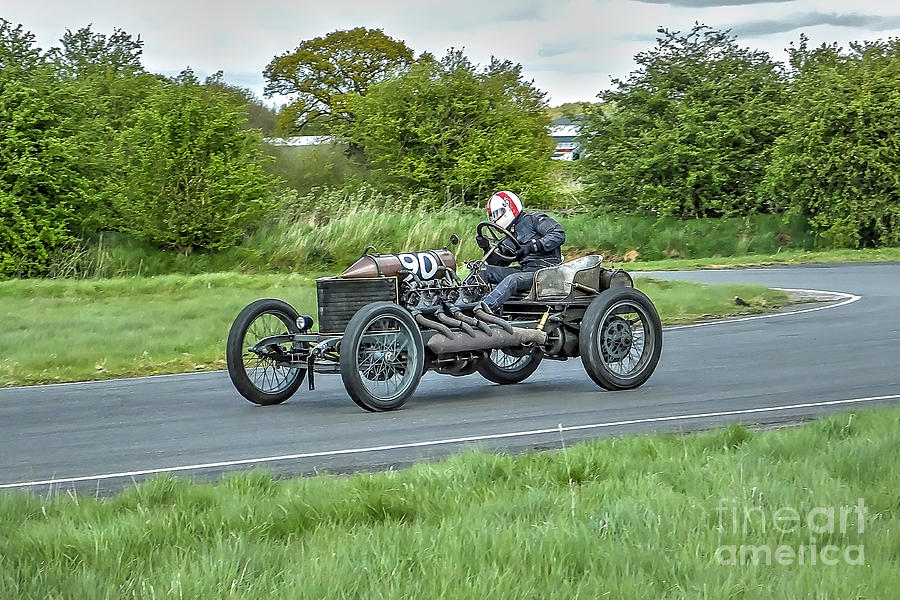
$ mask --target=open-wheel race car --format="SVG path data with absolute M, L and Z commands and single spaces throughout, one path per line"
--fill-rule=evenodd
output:
M 317 279 L 318 326 L 314 332 L 314 320 L 280 299 L 259 299 L 242 310 L 233 323 L 227 339 L 227 370 L 237 390 L 248 400 L 259 405 L 277 405 L 292 396 L 306 379 L 310 390 L 315 389 L 315 374 L 339 374 L 350 397 L 361 407 L 372 412 L 398 409 L 410 398 L 427 370 L 458 377 L 476 373 L 497 384 L 515 384 L 529 377 L 544 359 L 559 360 L 580 357 L 586 372 L 595 383 L 608 391 L 638 388 L 651 376 L 658 362 L 662 345 L 662 331 L 658 313 L 648 297 L 633 287 L 632 277 L 620 269 L 604 267 L 600 255 L 590 255 L 536 270 L 531 289 L 492 312 L 482 300 L 492 288 L 479 273 L 490 255 L 513 261 L 508 248 L 520 245 L 509 231 L 486 220 L 478 225 L 478 233 L 491 241 L 483 259 L 467 261 L 468 276 L 458 276 L 456 256 L 448 249 L 398 254 L 378 254 L 372 246 L 339 276 Z M 458 244 L 458 237 L 452 236 L 450 246 Z

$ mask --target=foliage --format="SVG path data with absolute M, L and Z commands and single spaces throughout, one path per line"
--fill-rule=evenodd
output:
M 785 98 L 785 79 L 777 64 L 764 52 L 739 47 L 731 35 L 698 24 L 685 34 L 660 28 L 655 48 L 635 55 L 639 68 L 624 81 L 614 80 L 618 88 L 599 94 L 600 99 L 612 106 L 608 112 L 597 110 L 587 117 L 582 134 L 587 156 L 583 161 L 593 200 L 609 210 L 639 210 L 680 217 L 727 216 L 769 209 L 758 202 L 757 187 L 762 179 L 772 144 L 784 128 L 779 109 Z
M 124 162 L 130 176 L 118 202 L 130 231 L 162 247 L 188 253 L 195 249 L 220 249 L 235 245 L 245 234 L 245 230 L 257 222 L 269 208 L 272 180 L 264 173 L 258 135 L 243 128 L 242 108 L 229 94 L 201 85 L 190 71 L 185 71 L 150 98 L 146 105 L 137 111 L 136 124 L 123 133 Z
M 60 40 L 61 45 L 47 52 L 48 62 L 54 69 L 58 85 L 74 89 L 90 103 L 89 121 L 81 125 L 95 146 L 90 156 L 93 167 L 91 178 L 94 211 L 81 215 L 90 230 L 115 229 L 121 226 L 120 217 L 114 210 L 114 199 L 123 184 L 121 174 L 125 167 L 120 160 L 121 131 L 134 124 L 135 109 L 146 102 L 149 96 L 161 87 L 163 78 L 146 72 L 141 63 L 143 41 L 118 28 L 109 35 L 95 32 L 88 26 L 73 32 L 69 29 Z
M 790 101 L 784 105 L 788 131 L 776 144 L 765 190 L 780 208 L 808 215 L 810 223 L 829 245 L 856 247 L 900 244 L 900 119 L 900 39 L 871 43 L 853 44 L 847 54 L 832 45 L 810 50 L 803 38 L 799 47 L 791 49 L 791 62 L 796 72 Z
M 33 35 L 0 20 L 0 114 L 0 208 L 0 277 L 41 275 L 46 273 L 55 254 L 74 242 L 89 226 L 86 222 L 95 207 L 96 199 L 92 193 L 96 150 L 89 98 L 71 86 L 59 85 L 34 42 Z
M 459 50 L 451 50 L 440 62 L 427 56 L 421 59 L 404 75 L 371 87 L 365 95 L 351 95 L 347 101 L 357 119 L 337 130 L 342 138 L 365 148 L 366 159 L 382 184 L 400 195 L 418 193 L 422 206 L 442 206 L 456 202 L 479 206 L 496 189 L 511 189 L 527 198 L 546 194 L 549 169 L 548 157 L 552 146 L 548 133 L 549 120 L 545 111 L 544 93 L 522 78 L 521 65 L 495 59 L 485 68 L 476 67 Z
M 347 186 L 351 190 L 355 181 L 364 181 L 367 177 L 366 167 L 347 157 L 342 144 L 333 143 L 307 146 L 281 146 L 265 144 L 263 150 L 272 160 L 266 163 L 266 170 L 280 180 L 284 188 L 305 195 L 315 188 Z
M 259 129 L 264 136 L 270 137 L 278 135 L 278 112 L 265 104 L 252 90 L 227 83 L 224 78 L 224 72 L 220 70 L 205 79 L 204 85 L 214 87 L 219 90 L 231 94 L 235 101 L 245 105 L 246 115 L 246 126 L 251 129 Z
M 569 102 L 553 107 L 547 108 L 548 116 L 553 120 L 564 117 L 570 118 L 575 117 L 579 117 L 589 112 L 598 110 L 602 105 L 602 103 L 582 102 Z
M 110 36 L 93 32 L 90 25 L 73 32 L 68 29 L 60 40 L 62 46 L 52 49 L 47 55 L 63 75 L 76 78 L 87 75 L 95 75 L 99 73 L 134 74 L 143 71 L 141 60 L 143 42 L 138 35 L 136 39 L 123 30 L 116 28 Z
M 21 24 L 14 27 L 10 21 L 0 18 L 0 72 L 7 78 L 11 78 L 15 75 L 20 75 L 30 72 L 44 64 L 40 48 L 36 46 L 34 34 L 25 30 Z
M 303 41 L 293 50 L 274 58 L 266 67 L 263 74 L 267 81 L 265 94 L 270 96 L 275 94 L 293 96 L 294 100 L 283 109 L 279 117 L 285 133 L 300 133 L 309 125 L 330 125 L 354 121 L 353 111 L 346 104 L 347 94 L 364 94 L 371 85 L 395 76 L 409 65 L 413 58 L 413 53 L 405 44 L 384 34 L 382 30 L 359 27 L 348 30 L 338 30 L 321 37 Z

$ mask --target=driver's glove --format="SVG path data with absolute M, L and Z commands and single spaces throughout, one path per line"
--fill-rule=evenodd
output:
M 527 256 L 534 253 L 538 252 L 540 249 L 537 241 L 535 240 L 523 245 L 517 250 L 516 255 L 516 259 L 520 261 Z
M 475 235 L 475 242 L 478 246 L 480 248 L 485 251 L 489 248 L 490 244 L 487 238 L 481 235 Z

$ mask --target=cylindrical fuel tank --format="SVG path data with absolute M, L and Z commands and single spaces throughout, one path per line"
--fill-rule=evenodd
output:
M 391 254 L 365 254 L 342 273 L 340 278 L 367 278 L 383 276 L 387 277 L 398 276 L 402 269 L 419 275 L 422 279 L 427 280 L 437 277 L 441 271 L 440 266 L 455 271 L 457 266 L 455 256 L 448 250 L 442 249 L 411 253 Z

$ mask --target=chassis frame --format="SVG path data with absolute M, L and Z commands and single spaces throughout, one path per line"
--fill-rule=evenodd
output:
M 237 317 L 228 336 L 227 361 L 232 383 L 245 398 L 259 405 L 279 404 L 294 394 L 306 379 L 308 390 L 316 390 L 316 375 L 339 374 L 350 397 L 361 407 L 369 411 L 396 410 L 410 398 L 427 370 L 458 377 L 477 372 L 490 381 L 501 384 L 518 383 L 532 374 L 543 359 L 562 361 L 580 357 L 588 376 L 602 388 L 610 390 L 634 389 L 647 381 L 658 363 L 662 344 L 662 332 L 658 314 L 650 299 L 634 288 L 632 278 L 622 270 L 603 266 L 601 256 L 588 256 L 536 271 L 532 289 L 521 298 L 509 300 L 496 315 L 483 302 L 468 302 L 457 292 L 484 285 L 477 272 L 483 261 L 471 261 L 472 272 L 464 281 L 456 277 L 455 268 L 443 267 L 434 269 L 442 281 L 428 282 L 408 269 L 351 279 L 374 283 L 394 277 L 394 297 L 351 306 L 337 306 L 342 302 L 356 302 L 352 295 L 332 306 L 319 306 L 320 320 L 332 310 L 352 315 L 341 332 L 313 332 L 314 318 L 300 314 L 288 303 L 275 299 L 262 299 L 248 305 Z M 438 290 L 445 295 L 423 306 L 421 293 L 410 294 L 408 290 Z M 260 334 L 253 327 L 262 319 L 273 325 Z M 326 278 L 328 285 L 342 287 L 341 278 Z M 392 258 L 367 252 L 364 258 Z

